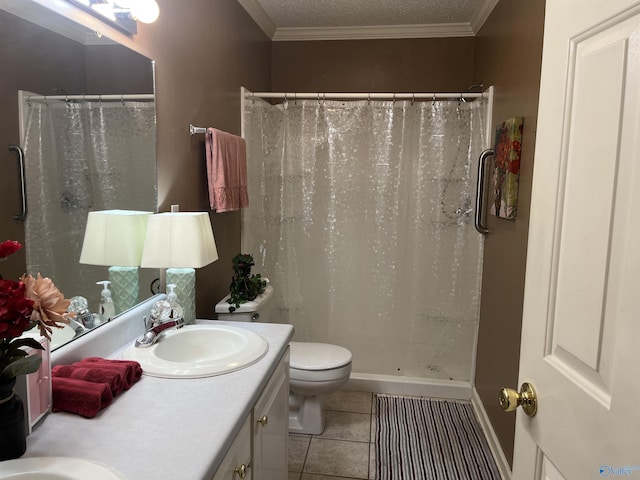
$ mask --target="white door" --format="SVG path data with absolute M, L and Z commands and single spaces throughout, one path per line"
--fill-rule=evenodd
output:
M 587 479 L 624 476 L 640 478 L 640 230 L 640 0 L 547 0 L 540 98 L 527 265 L 520 371 L 520 382 L 531 382 L 538 393 L 538 415 L 529 418 L 518 408 L 513 473 L 514 480 L 546 478 Z

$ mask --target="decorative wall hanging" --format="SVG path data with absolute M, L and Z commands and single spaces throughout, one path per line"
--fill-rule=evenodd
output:
M 494 194 L 494 198 L 490 208 L 491 213 L 501 218 L 510 219 L 515 219 L 517 215 L 518 199 L 518 192 L 523 126 L 523 117 L 514 117 L 505 121 L 496 129 L 495 152 L 495 166 L 492 183 Z

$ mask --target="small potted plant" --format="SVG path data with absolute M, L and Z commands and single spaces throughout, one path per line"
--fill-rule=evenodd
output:
M 251 268 L 255 265 L 252 255 L 248 254 L 237 254 L 232 260 L 232 266 L 234 274 L 230 285 L 229 310 L 232 314 L 242 304 L 255 299 L 258 295 L 262 294 L 265 290 L 267 282 L 262 278 L 260 274 L 251 275 Z

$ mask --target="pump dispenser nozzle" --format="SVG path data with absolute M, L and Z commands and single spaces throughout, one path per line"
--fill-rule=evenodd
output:
M 115 316 L 115 308 L 109 288 L 111 281 L 101 281 L 95 283 L 98 285 L 102 285 L 103 287 L 101 294 L 100 302 L 98 312 L 98 320 L 100 324 L 108 322 L 112 320 Z
M 171 306 L 171 310 L 170 317 L 173 318 L 183 317 L 184 313 L 182 306 L 178 303 L 177 299 L 177 295 L 174 291 L 176 284 L 167 284 L 167 288 L 169 291 L 167 294 L 167 300 Z

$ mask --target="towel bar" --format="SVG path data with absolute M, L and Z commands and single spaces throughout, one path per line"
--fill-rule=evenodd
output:
M 192 124 L 190 124 L 189 127 L 190 134 L 193 135 L 197 134 L 206 133 L 207 129 L 203 127 L 199 127 L 195 126 Z

